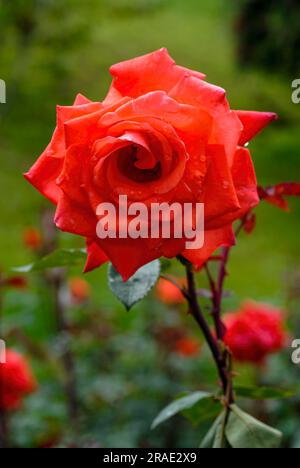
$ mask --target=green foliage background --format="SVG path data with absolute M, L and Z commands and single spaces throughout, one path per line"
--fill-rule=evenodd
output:
M 0 105 L 0 148 L 1 160 L 0 183 L 0 267 L 7 273 L 12 267 L 30 262 L 33 256 L 22 245 L 22 230 L 29 225 L 39 225 L 41 208 L 48 204 L 22 178 L 22 172 L 26 171 L 48 143 L 55 124 L 55 104 L 72 104 L 75 95 L 80 92 L 95 100 L 102 100 L 110 83 L 109 66 L 116 62 L 152 51 L 165 45 L 177 63 L 206 73 L 208 81 L 226 88 L 232 108 L 274 111 L 281 119 L 252 143 L 251 148 L 260 184 L 267 184 L 300 179 L 300 160 L 299 137 L 300 108 L 291 102 L 291 82 L 298 76 L 239 67 L 236 57 L 238 45 L 234 27 L 238 12 L 238 3 L 220 0 L 64 0 L 0 0 L 0 78 L 7 82 L 7 105 Z M 162 357 L 153 335 L 153 328 L 162 324 L 177 324 L 190 327 L 188 318 L 174 311 L 166 310 L 152 298 L 128 314 L 116 302 L 106 285 L 106 272 L 104 268 L 86 276 L 93 286 L 93 299 L 99 314 L 95 322 L 113 327 L 114 332 L 109 340 L 85 339 L 73 342 L 78 354 L 78 371 L 84 383 L 80 389 L 86 406 L 85 439 L 97 437 L 104 446 L 171 445 L 192 445 L 200 440 L 200 435 L 181 420 L 180 431 L 174 434 L 173 425 L 149 435 L 150 422 L 161 407 L 182 390 L 210 385 L 216 376 L 204 356 L 200 364 L 195 360 L 179 360 L 172 355 Z M 258 228 L 251 237 L 242 236 L 233 254 L 227 288 L 235 292 L 225 303 L 226 310 L 236 307 L 244 297 L 268 301 L 281 306 L 287 305 L 287 277 L 299 269 L 299 255 L 300 203 L 291 201 L 292 214 L 286 214 L 263 204 L 258 210 Z M 16 441 L 20 446 L 38 444 L 37 433 L 45 435 L 57 432 L 65 422 L 63 396 L 50 368 L 37 362 L 36 367 L 43 384 L 39 393 L 27 401 L 28 408 L 16 417 Z M 50 351 L 58 354 L 51 309 L 51 300 L 44 286 L 33 276 L 31 292 L 24 293 L 10 292 L 5 299 L 6 328 L 16 323 L 37 341 L 48 342 Z M 275 406 L 272 415 L 277 411 L 291 439 L 297 425 L 286 406 Z M 81 246 L 81 240 L 67 235 L 60 235 L 60 243 L 64 246 Z M 289 356 L 276 363 L 272 382 L 276 381 L 280 366 L 289 365 Z M 86 312 L 74 311 L 77 322 L 92 320 Z M 53 403 L 44 409 L 45 398 Z M 297 381 L 295 373 L 286 380 Z M 244 378 L 251 381 L 251 369 Z M 199 284 L 205 286 L 204 280 L 200 276 Z

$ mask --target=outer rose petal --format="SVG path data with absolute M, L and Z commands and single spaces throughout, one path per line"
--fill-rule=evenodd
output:
M 99 243 L 116 269 L 122 277 L 125 282 L 140 268 L 144 265 L 162 256 L 156 251 L 148 249 L 147 239 L 107 239 Z
M 245 148 L 240 148 L 236 151 L 232 171 L 232 176 L 234 187 L 238 202 L 239 208 L 220 215 L 212 219 L 206 219 L 206 228 L 209 229 L 217 228 L 230 223 L 244 216 L 251 209 L 258 205 L 260 201 L 257 189 L 257 182 L 254 168 L 249 150 Z M 207 206 L 206 208 L 206 213 L 208 214 Z
M 87 104 L 93 102 L 87 98 L 83 95 L 79 93 L 76 97 L 74 103 L 75 106 L 80 105 L 82 105 Z
M 196 76 L 202 80 L 206 75 L 184 68 L 180 66 L 176 65 L 174 60 L 169 56 L 167 49 L 163 48 L 152 53 L 126 61 L 114 65 L 109 69 L 114 78 L 111 88 L 103 104 L 110 104 L 116 100 L 120 99 L 120 96 L 127 96 L 135 98 L 152 91 L 159 90 L 170 91 L 185 75 L 192 76 Z
M 102 108 L 102 103 L 91 103 L 88 99 L 81 95 L 77 95 L 73 106 L 57 106 L 57 125 L 50 143 L 46 149 L 29 171 L 24 176 L 31 184 L 53 203 L 57 204 L 61 191 L 57 185 L 56 180 L 60 173 L 63 167 L 65 152 L 64 122 L 71 119 L 94 112 Z
M 182 253 L 183 256 L 193 264 L 196 269 L 200 269 L 203 265 L 208 259 L 219 247 L 224 246 L 235 246 L 235 238 L 232 226 L 230 225 L 219 229 L 207 231 L 205 231 L 205 240 L 204 245 L 201 249 L 197 250 L 184 250 Z
M 203 201 L 205 205 L 205 220 L 207 229 L 215 229 L 230 223 L 240 208 L 240 204 L 237 195 L 231 171 L 228 165 L 226 157 L 224 153 L 224 148 L 220 145 L 211 145 L 207 147 L 208 163 L 208 171 L 204 183 L 204 196 Z M 224 222 L 223 217 L 228 217 L 228 221 Z
M 66 151 L 66 155 L 64 159 L 64 168 L 57 183 L 61 189 L 61 194 L 59 198 L 55 215 L 55 223 L 60 230 L 77 234 L 82 235 L 86 237 L 95 235 L 96 225 L 97 220 L 95 214 L 92 210 L 89 203 L 87 194 L 83 187 L 84 179 L 84 169 L 87 164 L 89 153 L 88 149 L 83 145 L 73 145 Z
M 124 281 L 127 281 L 139 268 L 148 263 L 161 257 L 173 258 L 180 254 L 183 251 L 185 243 L 184 239 L 168 239 L 164 240 L 156 239 L 141 239 L 143 238 L 133 239 L 129 238 L 125 239 L 120 239 L 107 239 L 103 240 L 99 239 L 95 240 L 100 247 L 105 253 L 122 277 Z
M 61 158 L 53 157 L 51 148 L 52 144 L 50 143 L 48 147 L 32 167 L 28 173 L 24 174 L 24 177 L 40 192 L 53 203 L 57 204 L 59 197 L 61 192 L 55 181 L 62 169 L 63 164 L 63 160 Z M 58 130 L 55 130 L 52 141 L 61 138 L 59 134 Z
M 251 140 L 268 125 L 274 120 L 278 118 L 275 113 L 264 112 L 246 111 L 235 111 L 244 128 L 243 129 L 241 137 L 239 143 L 240 146 L 243 146 Z
M 240 212 L 238 216 L 240 218 L 245 214 L 252 208 L 258 205 L 260 201 L 257 188 L 257 181 L 255 171 L 249 150 L 245 148 L 239 148 L 236 152 L 233 166 L 232 170 L 232 174 L 237 194 L 241 207 Z
M 96 229 L 96 225 L 97 221 L 95 216 L 89 206 L 85 210 L 84 207 L 77 204 L 71 199 L 67 195 L 63 194 L 60 198 L 58 202 L 54 221 L 57 227 L 62 231 L 83 236 L 93 236 Z
M 84 270 L 85 273 L 89 272 L 101 266 L 108 261 L 108 257 L 106 255 L 102 250 L 97 243 L 92 240 L 94 239 L 87 239 L 86 243 L 87 245 L 87 251 L 88 255 L 86 263 Z

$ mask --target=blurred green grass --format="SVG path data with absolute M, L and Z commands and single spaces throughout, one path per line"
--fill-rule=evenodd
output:
M 1 218 L 0 235 L 1 254 L 0 265 L 6 270 L 29 261 L 31 256 L 23 247 L 21 238 L 24 227 L 38 224 L 40 211 L 45 202 L 22 178 L 22 174 L 35 160 L 49 141 L 55 122 L 55 104 L 70 104 L 78 91 L 98 101 L 105 95 L 110 81 L 108 68 L 113 63 L 166 46 L 177 63 L 206 73 L 209 81 L 226 88 L 233 108 L 275 111 L 279 114 L 280 120 L 255 140 L 251 147 L 260 183 L 266 184 L 297 179 L 300 173 L 299 140 L 300 108 L 291 102 L 291 82 L 295 77 L 268 75 L 257 70 L 245 71 L 238 68 L 235 59 L 235 39 L 233 33 L 235 7 L 224 0 L 175 0 L 171 2 L 164 0 L 149 1 L 139 0 L 110 0 L 83 2 L 66 0 L 65 2 L 49 2 L 48 11 L 41 8 L 34 12 L 35 28 L 24 43 L 15 26 L 7 21 L 2 29 L 0 51 L 3 62 L 1 77 L 7 81 L 7 104 L 0 107 L 1 140 L 0 203 Z M 297 266 L 300 259 L 298 243 L 300 223 L 300 203 L 292 202 L 292 214 L 282 213 L 271 207 L 263 206 L 258 209 L 258 227 L 254 234 L 247 238 L 243 235 L 232 255 L 228 285 L 236 294 L 226 305 L 231 307 L 243 297 L 272 300 L 281 304 L 284 300 L 286 271 Z M 95 293 L 100 301 L 113 301 L 105 286 L 105 273 L 104 268 L 89 275 L 91 282 L 97 286 Z M 62 236 L 65 244 L 79 244 L 72 236 Z

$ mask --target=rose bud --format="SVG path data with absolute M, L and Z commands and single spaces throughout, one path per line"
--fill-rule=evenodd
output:
M 287 335 L 285 330 L 284 317 L 282 311 L 269 305 L 248 301 L 243 304 L 237 312 L 225 315 L 224 319 L 224 323 L 227 329 L 224 341 L 232 352 L 233 356 L 237 361 L 255 363 L 259 364 L 264 362 L 265 358 L 269 355 L 278 352 L 285 346 Z

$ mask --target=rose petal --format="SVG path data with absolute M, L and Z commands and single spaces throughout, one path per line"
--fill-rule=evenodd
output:
M 86 263 L 84 270 L 84 274 L 85 273 L 89 272 L 101 266 L 108 261 L 108 258 L 96 242 L 95 243 L 93 239 L 87 239 L 86 241 L 87 247 L 87 251 L 88 255 Z
M 197 250 L 184 250 L 182 253 L 183 256 L 193 264 L 196 269 L 200 269 L 203 265 L 209 258 L 218 248 L 222 246 L 226 246 L 230 247 L 235 245 L 235 238 L 233 230 L 231 225 L 219 229 L 207 231 L 205 231 L 205 240 L 204 245 L 201 249 Z
M 119 100 L 120 96 L 138 97 L 149 92 L 157 90 L 170 91 L 175 85 L 179 81 L 186 75 L 196 76 L 201 79 L 205 77 L 205 75 L 185 68 L 177 65 L 169 55 L 167 49 L 163 48 L 152 53 L 113 65 L 109 70 L 114 79 L 110 90 L 103 104 L 115 102 L 115 100 Z
M 82 96 L 78 95 L 73 106 L 57 106 L 57 126 L 55 130 L 51 141 L 49 145 L 29 171 L 24 176 L 30 183 L 53 203 L 57 204 L 61 192 L 59 187 L 57 187 L 56 180 L 62 170 L 65 153 L 65 147 L 64 122 L 73 118 L 91 113 L 98 109 L 102 108 L 102 103 L 92 103 Z
M 194 77 L 187 76 L 170 91 L 170 96 L 182 103 L 188 104 L 203 110 L 213 118 L 213 125 L 210 137 L 209 143 L 223 145 L 228 159 L 228 163 L 232 164 L 234 156 L 240 137 L 242 129 L 242 125 L 235 112 L 231 111 L 227 100 L 225 90 L 221 88 L 205 82 Z
M 239 145 L 243 146 L 250 141 L 268 125 L 279 117 L 274 113 L 265 112 L 245 111 L 236 111 L 236 113 L 243 126 L 243 130 L 240 138 Z
M 208 171 L 205 178 L 204 187 L 204 195 L 203 200 L 205 207 L 205 221 L 207 229 L 215 229 L 231 222 L 224 223 L 223 217 L 229 216 L 231 220 L 233 215 L 241 209 L 234 184 L 233 178 L 224 153 L 224 147 L 217 145 L 211 145 L 207 147 L 208 167 Z

